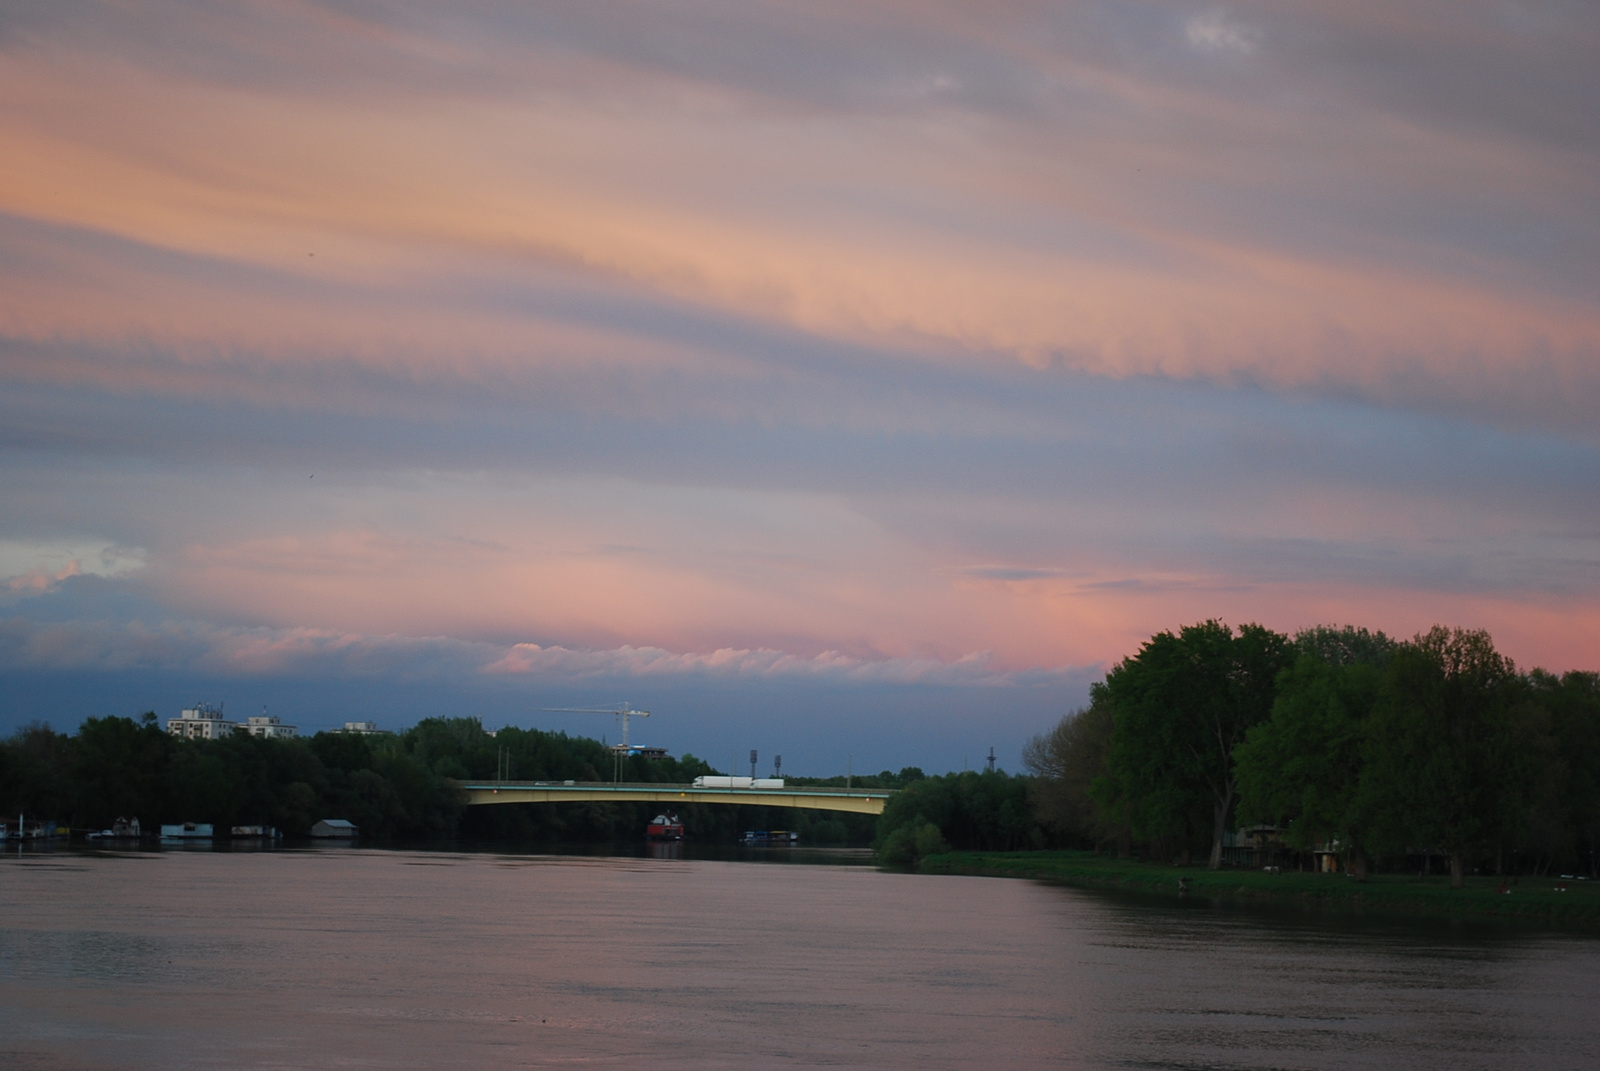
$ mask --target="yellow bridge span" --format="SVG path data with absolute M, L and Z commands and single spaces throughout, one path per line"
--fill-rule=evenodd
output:
M 892 791 L 797 787 L 775 788 L 713 788 L 679 784 L 645 783 L 621 784 L 582 782 L 487 781 L 462 784 L 469 805 L 611 801 L 674 804 L 751 804 L 779 807 L 838 811 L 876 815 L 881 814 Z

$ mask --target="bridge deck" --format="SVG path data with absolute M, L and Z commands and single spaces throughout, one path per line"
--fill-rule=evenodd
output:
M 725 804 L 748 804 L 881 815 L 891 792 L 886 790 L 849 790 L 833 788 L 786 787 L 781 789 L 749 788 L 702 788 L 684 784 L 640 783 L 623 784 L 579 782 L 484 781 L 463 784 L 468 805 L 609 801 L 646 802 L 681 805 L 691 803 Z

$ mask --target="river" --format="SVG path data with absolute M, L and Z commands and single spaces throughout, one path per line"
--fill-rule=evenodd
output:
M 259 852 L 42 852 L 0 858 L 0 1065 L 30 1069 L 679 1068 L 1326 1068 L 1591 1069 L 1600 1065 L 1600 940 L 1536 931 L 1342 919 L 1134 899 L 1014 880 L 893 874 L 858 865 L 344 849 Z

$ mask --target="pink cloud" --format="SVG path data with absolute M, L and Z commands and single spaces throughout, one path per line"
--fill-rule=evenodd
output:
M 80 562 L 74 560 L 58 571 L 52 571 L 44 566 L 38 566 L 22 574 L 9 578 L 4 582 L 11 592 L 26 594 L 41 594 L 57 589 L 61 581 L 81 574 Z
M 1352 182 L 1393 206 L 1448 202 L 1463 226 L 1512 196 L 1533 215 L 1588 205 L 1563 155 L 1449 128 L 1366 122 L 1332 106 L 1299 112 L 1217 88 L 1113 69 L 1090 57 L 1027 48 L 1025 20 L 1000 24 L 1008 53 L 1046 78 L 1090 87 L 1079 104 L 1064 96 L 1030 112 L 994 112 L 929 103 L 909 123 L 868 97 L 829 114 L 777 107 L 771 97 L 595 56 L 497 68 L 494 93 L 415 89 L 391 100 L 337 79 L 319 93 L 277 85 L 209 85 L 153 54 L 118 63 L 81 44 L 21 52 L 0 77 L 13 108 L 0 118 L 0 153 L 31 163 L 0 175 L 0 210 L 264 273 L 230 280 L 166 277 L 82 263 L 6 279 L 0 321 L 9 337 L 43 343 L 83 340 L 180 355 L 178 361 L 19 359 L 19 372 L 52 381 L 96 380 L 152 390 L 260 391 L 228 375 L 241 361 L 306 373 L 332 357 L 416 379 L 493 377 L 506 369 L 586 361 L 695 363 L 691 351 L 473 304 L 459 296 L 476 279 L 493 275 L 541 288 L 562 277 L 657 295 L 721 313 L 932 360 L 1006 360 L 1117 377 L 1155 375 L 1359 393 L 1386 402 L 1463 407 L 1572 429 L 1599 395 L 1600 319 L 1584 292 L 1548 284 L 1546 269 L 1459 237 L 1381 227 L 1355 209 L 1319 243 L 1257 225 L 1243 207 L 1291 191 L 1259 188 L 1263 168 L 1306 157 L 1286 178 L 1308 185 L 1301 215 L 1321 215 Z M 265 46 L 286 63 L 293 39 L 345 34 L 359 52 L 377 31 L 289 20 Z M 1236 51 L 1259 35 L 1215 11 L 1190 21 L 1189 41 Z M 1181 116 L 1186 132 L 1163 140 L 1107 116 Z M 995 47 L 960 19 L 942 26 L 958 50 Z M 1199 200 L 1197 188 L 1228 191 L 1218 201 Z
M 101 484 L 39 485 L 28 519 L 8 494 L 8 523 L 48 531 L 125 525 L 153 548 L 141 584 L 198 626 L 40 626 L 10 633 L 17 665 L 183 665 L 265 675 L 321 663 L 400 670 L 418 657 L 506 677 L 603 674 L 989 683 L 1121 658 L 1153 631 L 1215 616 L 1287 629 L 1344 620 L 1406 635 L 1437 622 L 1489 628 L 1519 661 L 1567 668 L 1594 663 L 1593 551 L 1576 535 L 1592 522 L 1590 456 L 1562 455 L 1550 442 L 1594 443 L 1600 385 L 1591 118 L 1570 90 L 1593 63 L 1587 30 L 1502 50 L 1470 10 L 1449 26 L 1371 5 L 1199 8 L 1123 28 L 1133 63 L 1062 8 L 930 9 L 924 18 L 870 3 L 808 13 L 801 26 L 756 4 L 738 30 L 785 62 L 733 70 L 720 50 L 663 55 L 651 33 L 619 40 L 600 16 L 545 39 L 494 6 L 441 14 L 398 8 L 387 25 L 302 8 L 197 8 L 145 29 L 101 8 L 79 25 L 16 36 L 0 79 L 0 180 L 0 383 L 50 394 L 112 395 L 153 421 L 205 410 L 225 431 L 178 447 L 162 480 L 135 472 L 142 454 L 84 422 L 27 433 L 97 454 Z M 1367 428 L 1328 430 L 1279 470 L 1271 436 L 1251 439 L 1225 404 L 1204 413 L 1217 428 L 1166 440 L 1170 409 L 1095 422 L 1054 409 L 1073 390 L 1110 381 L 1265 386 L 1274 398 L 1360 398 L 1344 417 L 1358 424 L 1386 408 L 1448 414 L 1486 456 L 1506 448 L 1485 426 L 1537 428 L 1520 449 L 1547 484 L 1427 455 L 1394 484 L 1378 451 L 1325 473 L 1319 447 Z M 1444 71 L 1499 65 L 1492 108 L 1408 84 L 1410 64 L 1361 78 L 1379 29 L 1408 49 L 1448 48 Z M 352 460 L 355 433 L 276 431 L 269 450 L 232 437 L 244 411 L 289 425 L 306 414 L 389 418 Z M 605 420 L 620 429 L 605 459 L 568 445 L 572 426 Z M 6 581 L 19 597 L 71 578 L 50 566 Z M 455 449 L 494 403 L 500 439 Z M 1441 557 L 1461 564 L 1459 578 L 1428 573 Z M 326 459 L 312 484 L 299 458 Z

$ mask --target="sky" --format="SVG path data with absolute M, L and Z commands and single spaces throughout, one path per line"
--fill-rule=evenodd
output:
M 999 764 L 1015 771 L 1023 743 L 1084 701 L 1090 685 L 1153 633 L 1212 618 L 1282 630 L 1350 622 L 1406 638 L 1437 623 L 1485 630 L 1521 667 L 1600 670 L 1600 10 L 1587 2 L 892 2 L 30 2 L 0 2 L 0 707 L 0 730 L 223 701 L 237 718 L 264 708 L 308 732 L 366 718 L 395 729 L 435 714 L 617 738 L 614 718 L 545 708 L 641 706 L 633 740 L 743 766 L 752 747 L 794 774 Z

